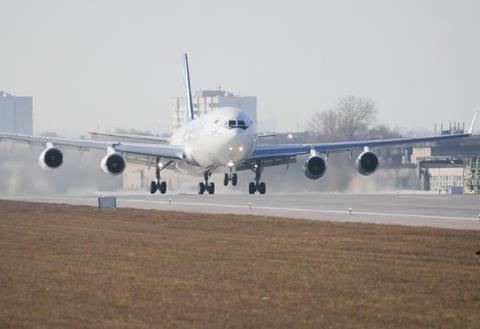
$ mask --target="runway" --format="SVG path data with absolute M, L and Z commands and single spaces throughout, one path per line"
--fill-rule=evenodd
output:
M 335 193 L 307 194 L 273 194 L 267 195 L 229 194 L 206 195 L 186 194 L 172 195 L 120 194 L 109 193 L 105 195 L 117 197 L 117 207 L 123 207 L 191 212 L 255 215 L 300 218 L 315 220 L 323 220 L 405 225 L 480 230 L 480 195 L 444 195 L 422 194 L 357 194 Z M 8 198 L 17 200 L 43 202 L 49 202 L 97 206 L 98 195 L 80 195 L 68 197 L 34 197 Z

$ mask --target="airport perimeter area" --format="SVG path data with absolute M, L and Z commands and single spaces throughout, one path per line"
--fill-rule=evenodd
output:
M 476 328 L 480 322 L 480 258 L 474 254 L 480 249 L 480 231 L 292 219 L 256 216 L 176 212 L 128 208 L 100 210 L 93 207 L 11 201 L 0 201 L 0 327 L 11 328 Z

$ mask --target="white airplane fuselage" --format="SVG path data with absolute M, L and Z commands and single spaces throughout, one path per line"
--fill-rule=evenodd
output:
M 187 123 L 174 132 L 170 139 L 170 145 L 184 145 L 186 157 L 189 164 L 209 170 L 224 166 L 234 166 L 242 162 L 250 156 L 254 149 L 257 141 L 256 126 L 254 121 L 244 112 L 241 109 L 232 107 L 224 107 L 203 115 Z M 242 123 L 239 128 L 239 123 Z

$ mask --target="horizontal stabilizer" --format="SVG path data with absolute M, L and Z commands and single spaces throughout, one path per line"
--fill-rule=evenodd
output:
M 277 135 L 274 133 L 261 133 L 257 134 L 257 137 L 262 138 L 270 137 L 274 137 Z

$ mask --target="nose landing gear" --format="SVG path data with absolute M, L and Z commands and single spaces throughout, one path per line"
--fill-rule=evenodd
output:
M 211 172 L 207 170 L 207 171 L 204 172 L 204 176 L 205 182 L 200 182 L 198 185 L 198 194 L 204 194 L 205 190 L 206 191 L 210 194 L 214 194 L 215 190 L 215 186 L 213 182 L 209 183 L 208 182 L 210 175 L 211 177 Z
M 224 184 L 226 187 L 231 180 L 232 186 L 236 186 L 238 181 L 238 177 L 236 173 L 232 173 L 232 168 L 230 168 L 230 173 L 225 173 L 224 178 Z

